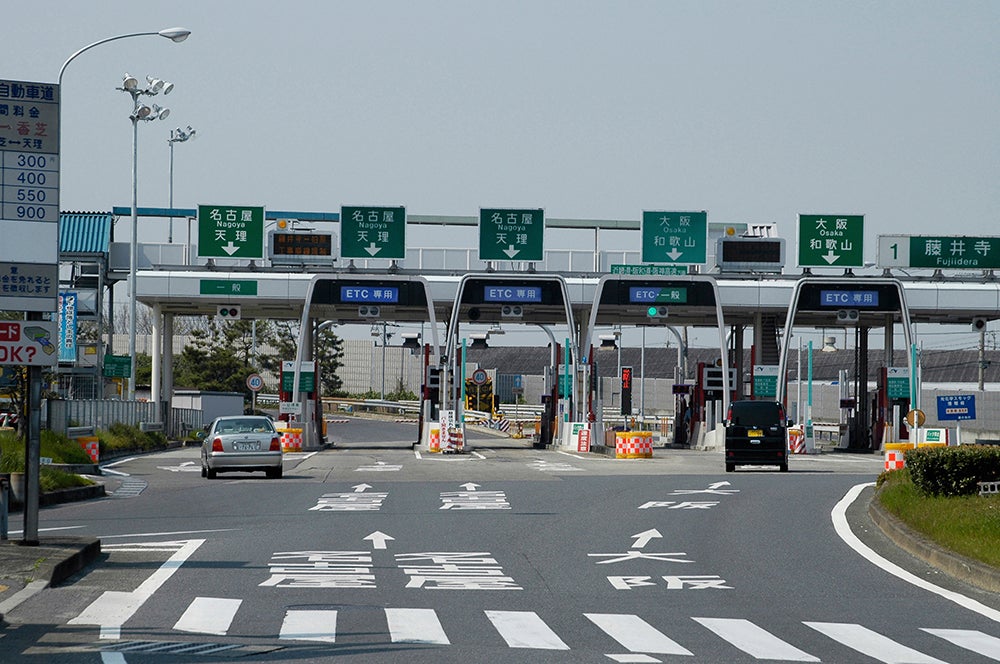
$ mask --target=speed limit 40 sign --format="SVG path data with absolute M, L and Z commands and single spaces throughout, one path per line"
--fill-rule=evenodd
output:
M 249 389 L 256 392 L 262 389 L 264 383 L 262 377 L 258 374 L 255 373 L 248 376 L 246 380 L 246 384 Z

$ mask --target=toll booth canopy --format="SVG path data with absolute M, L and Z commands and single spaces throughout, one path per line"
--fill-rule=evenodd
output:
M 565 294 L 565 285 L 561 279 L 549 277 L 493 277 L 486 275 L 465 278 L 460 286 L 453 320 L 487 324 L 507 322 L 517 322 L 533 324 L 571 324 L 570 309 Z
M 416 278 L 387 275 L 363 278 L 337 277 L 325 277 L 315 282 L 309 307 L 309 314 L 311 318 L 337 320 L 343 322 L 365 322 L 379 319 L 397 322 L 431 322 L 433 307 L 429 305 L 426 281 Z
M 591 331 L 595 325 L 670 325 L 670 319 L 675 319 L 682 324 L 697 326 L 716 326 L 720 324 L 715 286 L 711 280 L 647 278 L 605 278 L 601 282 L 592 314 Z

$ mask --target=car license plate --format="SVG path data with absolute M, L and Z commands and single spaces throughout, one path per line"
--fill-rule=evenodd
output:
M 260 449 L 260 442 L 234 442 L 233 447 L 234 451 L 240 452 L 257 451 Z
M 749 429 L 747 433 L 748 437 L 762 437 L 764 432 L 760 429 Z

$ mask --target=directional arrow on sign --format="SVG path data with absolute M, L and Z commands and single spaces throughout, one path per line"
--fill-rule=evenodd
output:
M 635 535 L 631 536 L 637 539 L 631 548 L 642 548 L 654 538 L 662 538 L 662 535 L 655 529 L 651 529 Z
M 827 261 L 831 265 L 837 261 L 841 257 L 837 254 L 834 254 L 832 249 L 828 251 L 828 253 L 822 256 L 823 259 Z
M 228 244 L 221 247 L 222 250 L 226 252 L 230 256 L 240 249 L 240 247 L 233 244 L 234 243 L 230 240 Z
M 364 248 L 369 255 L 374 256 L 381 251 L 382 247 L 378 246 L 373 242 L 369 246 Z
M 684 253 L 679 251 L 675 248 L 672 248 L 666 255 L 671 258 L 671 260 L 675 261 Z
M 376 531 L 362 539 L 373 542 L 373 549 L 379 549 L 383 550 L 386 549 L 386 543 L 395 539 L 379 531 Z
M 363 492 L 367 489 L 374 488 L 370 485 L 364 484 L 360 484 L 352 487 L 355 491 L 356 493 L 360 493 Z
M 514 249 L 514 245 L 510 245 L 508 249 L 503 250 L 503 253 L 507 255 L 509 258 L 513 259 L 515 255 L 521 251 L 517 249 Z

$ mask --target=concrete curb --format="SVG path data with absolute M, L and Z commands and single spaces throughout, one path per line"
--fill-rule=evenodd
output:
M 4 541 L 0 546 L 0 567 L 4 573 L 5 583 L 11 583 L 11 579 L 24 578 L 23 587 L 9 597 L 0 602 L 0 623 L 4 615 L 46 588 L 57 585 L 93 564 L 101 554 L 101 544 L 98 538 L 58 536 L 44 538 L 35 546 L 12 541 Z
M 104 484 L 95 484 L 90 486 L 75 487 L 42 493 L 39 497 L 39 506 L 43 507 L 104 497 L 107 495 Z M 11 501 L 9 512 L 11 513 L 22 512 L 24 503 Z
M 872 520 L 892 542 L 912 555 L 952 577 L 975 587 L 992 592 L 1000 592 L 1000 569 L 996 568 L 949 551 L 938 545 L 912 529 L 882 506 L 875 492 L 869 504 L 868 513 Z

